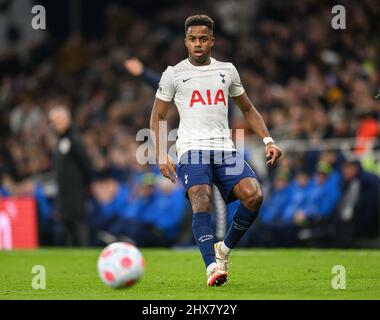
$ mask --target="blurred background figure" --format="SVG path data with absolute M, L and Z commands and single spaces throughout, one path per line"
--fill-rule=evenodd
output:
M 350 239 L 374 237 L 378 234 L 379 218 L 380 198 L 379 177 L 371 173 L 364 171 L 359 161 L 349 161 L 344 163 L 342 171 L 342 185 L 343 195 L 340 204 L 340 218 L 342 222 L 350 225 Z
M 58 137 L 56 147 L 54 151 L 55 169 L 58 189 L 57 208 L 63 223 L 64 231 L 65 244 L 69 246 L 87 246 L 89 243 L 89 232 L 85 205 L 89 186 L 91 181 L 92 172 L 91 161 L 87 153 L 86 148 L 81 138 L 72 122 L 70 112 L 66 106 L 54 106 L 49 112 L 49 122 L 56 133 Z
M 91 224 L 94 230 L 98 230 L 94 236 L 94 243 L 103 245 L 118 241 L 125 241 L 133 243 L 139 246 L 169 246 L 174 245 L 179 238 L 184 214 L 186 202 L 179 185 L 174 185 L 169 181 L 159 176 L 152 172 L 146 172 L 137 178 L 137 180 L 133 187 L 123 182 L 119 182 L 107 172 L 96 180 L 93 185 L 93 201 L 94 209 L 91 218 Z
M 340 181 L 338 176 L 330 164 L 322 161 L 318 163 L 316 172 L 311 184 L 309 192 L 307 195 L 307 200 L 304 207 L 299 208 L 296 212 L 293 213 L 293 221 L 296 225 L 301 226 L 315 225 L 324 219 L 328 219 L 334 212 L 338 203 L 340 196 Z
M 136 77 L 140 77 L 150 86 L 154 89 L 157 89 L 160 79 L 160 74 L 146 67 L 138 58 L 134 57 L 126 60 L 125 59 L 124 65 L 126 69 L 132 76 Z

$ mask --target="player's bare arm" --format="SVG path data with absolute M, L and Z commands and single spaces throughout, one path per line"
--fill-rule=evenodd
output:
M 150 123 L 150 127 L 153 132 L 153 141 L 155 149 L 156 155 L 156 159 L 159 166 L 160 170 L 163 175 L 174 183 L 177 177 L 176 170 L 176 166 L 173 160 L 168 154 L 167 151 L 160 147 L 160 142 L 168 137 L 162 136 L 163 132 L 160 132 L 159 125 L 160 121 L 165 121 L 167 113 L 171 103 L 156 98 L 154 102 L 153 109 L 151 114 Z
M 243 93 L 242 95 L 233 98 L 234 101 L 238 106 L 242 112 L 250 127 L 257 135 L 263 139 L 270 136 L 269 132 L 261 115 L 254 106 L 249 99 L 246 93 Z M 273 142 L 269 142 L 271 143 L 266 144 L 265 153 L 267 158 L 270 159 L 265 163 L 270 166 L 273 166 L 281 156 L 282 153 L 280 148 Z

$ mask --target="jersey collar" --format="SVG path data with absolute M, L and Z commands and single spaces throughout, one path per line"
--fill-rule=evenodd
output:
M 195 66 L 192 64 L 191 63 L 187 57 L 186 62 L 190 67 L 191 67 L 198 70 L 205 70 L 212 66 L 215 62 L 216 60 L 214 58 L 210 57 L 211 62 L 210 63 L 210 64 L 202 66 Z

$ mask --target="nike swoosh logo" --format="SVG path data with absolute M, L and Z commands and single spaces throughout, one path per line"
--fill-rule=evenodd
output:
M 191 79 L 192 78 L 187 78 L 189 79 L 183 79 L 183 82 L 185 82 Z

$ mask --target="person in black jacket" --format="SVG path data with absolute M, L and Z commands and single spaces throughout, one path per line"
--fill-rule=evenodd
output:
M 89 233 L 85 207 L 86 197 L 92 174 L 91 163 L 84 144 L 74 125 L 72 124 L 70 112 L 66 106 L 56 106 L 49 111 L 49 120 L 52 127 L 58 136 L 58 141 L 54 152 L 56 176 L 58 188 L 58 192 L 57 207 L 64 226 L 64 230 L 65 244 L 69 246 L 84 246 L 88 245 L 88 237 Z
M 353 160 L 344 163 L 342 168 L 343 184 L 342 188 L 343 196 L 340 205 L 340 219 L 345 222 L 351 222 L 353 227 L 352 234 L 353 238 L 373 238 L 379 236 L 379 232 L 380 188 L 380 179 L 374 174 L 364 171 L 359 160 Z

